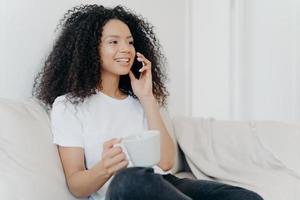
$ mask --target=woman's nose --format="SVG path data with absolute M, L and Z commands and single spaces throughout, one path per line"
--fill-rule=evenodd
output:
M 120 51 L 123 52 L 130 52 L 131 45 L 127 42 L 122 42 L 120 47 Z

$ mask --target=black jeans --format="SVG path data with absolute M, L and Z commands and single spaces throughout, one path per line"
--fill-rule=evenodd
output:
M 184 180 L 170 174 L 165 175 L 155 174 L 152 168 L 133 167 L 121 170 L 115 175 L 111 182 L 106 194 L 106 200 L 264 200 L 258 194 L 242 188 L 205 180 L 195 180 L 184 178 Z

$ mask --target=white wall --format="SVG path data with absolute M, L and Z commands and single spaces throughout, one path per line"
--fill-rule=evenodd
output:
M 247 57 L 251 71 L 248 81 L 251 86 L 248 92 L 251 98 L 248 112 L 244 114 L 246 118 L 265 119 L 271 118 L 277 120 L 300 120 L 300 101 L 299 97 L 300 93 L 300 64 L 299 60 L 300 54 L 300 33 L 299 29 L 300 25 L 300 5 L 299 1 L 293 0 L 254 0 L 249 6 L 251 10 L 248 17 L 249 21 L 245 22 L 251 27 L 251 32 L 249 35 L 249 42 L 247 48 L 249 52 Z
M 75 5 L 87 2 L 108 5 L 123 4 L 148 18 L 154 25 L 169 61 L 169 72 L 170 82 L 168 86 L 171 93 L 169 107 L 171 115 L 210 116 L 220 119 L 268 119 L 292 121 L 300 121 L 300 0 L 294 0 L 166 0 L 162 1 L 158 0 L 92 1 L 66 0 L 62 1 L 54 0 L 50 1 L 26 0 L 22 1 L 14 0 L 0 0 L 0 97 L 11 98 L 15 99 L 30 96 L 34 75 L 42 65 L 55 37 L 54 29 L 65 11 Z
M 216 0 L 193 0 L 191 4 L 192 10 L 192 41 L 191 45 L 192 53 L 191 52 L 192 67 L 190 76 L 192 80 L 191 87 L 191 100 L 192 108 L 191 115 L 196 116 L 213 116 L 217 118 L 229 118 L 230 109 L 229 94 L 230 96 L 229 80 L 230 76 L 229 72 L 230 66 L 230 7 L 229 0 L 224 0 L 220 1 Z
M 59 20 L 67 10 L 76 5 L 83 3 L 96 3 L 108 6 L 113 6 L 119 4 L 124 5 L 143 15 L 156 27 L 156 31 L 166 53 L 169 63 L 168 67 L 170 80 L 168 84 L 170 93 L 170 99 L 169 108 L 172 115 L 183 114 L 187 113 L 187 104 L 185 95 L 181 95 L 183 91 L 187 91 L 187 87 L 186 83 L 182 77 L 186 77 L 185 53 L 186 43 L 186 30 L 183 28 L 187 21 L 186 17 L 187 1 L 183 0 L 176 1 L 170 0 L 166 0 L 162 1 L 158 0 L 122 0 L 114 1 L 108 0 L 102 1 L 56 0 L 41 1 L 37 0 L 26 0 L 22 1 L 14 0 L 0 0 L 0 58 L 1 62 L 0 67 L 0 97 L 17 99 L 31 96 L 31 90 L 34 76 L 41 67 L 46 56 L 54 40 L 55 36 L 54 30 Z
M 216 0 L 192 0 L 193 8 L 192 51 L 192 95 L 192 116 L 210 116 L 221 119 L 279 120 L 290 121 L 300 121 L 300 115 L 300 32 L 300 1 L 296 0 L 226 0 L 222 1 Z

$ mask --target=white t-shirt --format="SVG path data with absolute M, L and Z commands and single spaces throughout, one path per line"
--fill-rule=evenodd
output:
M 95 94 L 85 99 L 84 102 L 75 106 L 67 100 L 65 95 L 57 97 L 54 102 L 51 112 L 51 123 L 53 135 L 53 142 L 58 145 L 68 147 L 80 147 L 84 149 L 87 170 L 91 168 L 101 160 L 102 148 L 104 142 L 113 138 L 120 138 L 141 133 L 143 131 L 148 129 L 146 116 L 139 101 L 130 96 L 121 100 L 115 99 L 99 91 Z M 99 200 L 104 200 L 106 191 L 111 180 L 110 178 L 100 189 L 100 190 L 90 196 L 90 199 Z M 164 173 L 161 169 L 156 166 L 154 168 L 157 173 Z

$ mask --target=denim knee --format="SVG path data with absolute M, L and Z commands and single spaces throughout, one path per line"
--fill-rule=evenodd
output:
M 158 179 L 159 179 L 158 175 L 154 174 L 153 168 L 133 167 L 130 168 L 128 168 L 121 170 L 115 175 L 110 184 L 106 194 L 107 198 L 105 199 L 133 199 L 137 198 L 132 196 L 141 195 L 150 192 L 151 190 L 155 190 L 155 188 L 150 188 L 159 185 L 154 182 L 159 182 Z
M 237 187 L 238 189 L 233 193 L 231 193 L 232 199 L 233 200 L 241 200 L 239 199 L 248 200 L 263 200 L 263 198 L 261 196 L 254 192 L 246 189 Z
M 250 191 L 249 190 L 247 196 L 246 200 L 263 200 L 263 198 L 261 196 L 254 192 Z
M 128 168 L 118 171 L 120 172 L 117 172 L 112 181 L 111 184 L 115 184 L 112 182 L 122 182 L 127 185 L 126 183 L 135 184 L 141 182 L 146 182 L 145 177 L 148 177 L 154 174 L 154 170 L 152 168 L 136 167 L 130 167 L 132 168 Z

